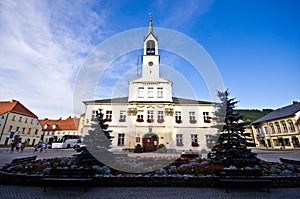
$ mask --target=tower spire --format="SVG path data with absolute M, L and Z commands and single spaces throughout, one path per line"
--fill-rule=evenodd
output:
M 148 34 L 152 33 L 154 35 L 153 29 L 152 18 L 152 12 L 150 12 L 149 15 L 150 16 L 149 29 Z

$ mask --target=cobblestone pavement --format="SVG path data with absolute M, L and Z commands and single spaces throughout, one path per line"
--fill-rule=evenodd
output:
M 69 188 L 47 188 L 47 192 L 43 192 L 43 187 L 9 186 L 5 185 L 0 187 L 0 199 L 38 199 L 42 198 L 45 199 L 49 198 L 62 199 L 66 198 L 79 199 L 91 199 L 95 198 L 104 199 L 153 199 L 195 199 L 199 198 L 210 199 L 218 198 L 227 199 L 238 199 L 259 198 L 263 199 L 267 198 L 294 199 L 299 199 L 300 193 L 300 188 L 283 188 L 271 189 L 271 193 L 267 193 L 265 190 L 255 189 L 234 189 L 226 193 L 224 189 L 206 188 L 184 188 L 176 187 L 178 188 L 160 187 L 133 187 L 129 188 L 123 187 L 88 188 L 85 194 L 81 189 Z

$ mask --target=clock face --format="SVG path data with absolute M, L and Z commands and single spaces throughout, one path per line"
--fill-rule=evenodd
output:
M 150 66 L 154 65 L 152 64 L 154 63 L 150 61 L 148 64 Z

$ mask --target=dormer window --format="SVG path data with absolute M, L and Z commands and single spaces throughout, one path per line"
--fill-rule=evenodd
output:
M 153 40 L 149 40 L 148 42 L 147 40 L 146 49 L 146 55 L 155 55 L 155 42 Z
M 52 127 L 52 129 L 56 129 L 57 125 L 55 124 L 53 124 Z

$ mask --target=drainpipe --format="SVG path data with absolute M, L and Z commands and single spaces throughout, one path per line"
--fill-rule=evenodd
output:
M 7 113 L 7 116 L 5 121 L 3 127 L 0 137 L 0 142 L 1 142 L 4 130 L 5 130 L 6 124 L 8 119 L 9 113 Z

